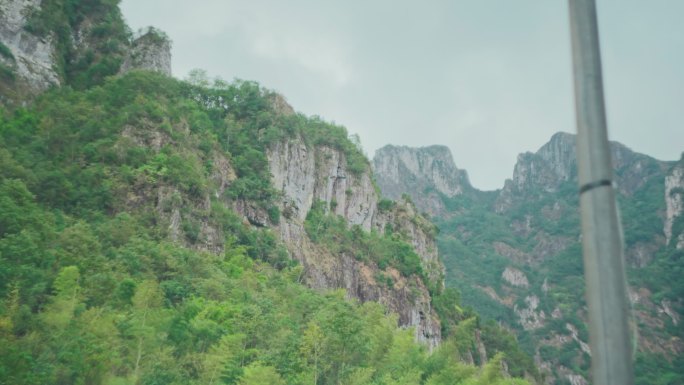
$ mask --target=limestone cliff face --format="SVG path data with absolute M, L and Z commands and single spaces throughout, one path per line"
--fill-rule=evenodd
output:
M 574 135 L 563 133 L 556 133 L 548 143 L 543 146 L 535 153 L 526 153 L 518 155 L 518 160 L 515 166 L 512 181 L 513 186 L 519 190 L 534 187 L 540 187 L 547 191 L 555 191 L 562 182 L 570 180 L 576 172 L 575 139 Z
M 53 38 L 49 36 L 44 38 L 35 35 L 25 30 L 27 18 L 31 13 L 39 11 L 42 0 L 1 0 L 0 5 L 0 43 L 8 49 L 9 53 L 0 54 L 0 62 L 13 71 L 18 81 L 24 82 L 29 90 L 35 92 L 43 91 L 51 86 L 60 84 L 61 80 L 55 68 L 56 62 Z
M 397 199 L 405 193 L 411 195 L 419 209 L 432 215 L 444 212 L 444 205 L 439 194 L 449 197 L 453 197 L 471 189 L 467 174 L 464 170 L 460 170 L 455 166 L 452 155 L 448 147 L 438 145 L 419 148 L 388 145 L 376 151 L 373 162 L 376 180 L 384 195 L 392 199 Z
M 677 249 L 684 249 L 684 232 L 680 229 L 679 233 L 673 233 L 674 224 L 679 221 L 683 221 L 684 207 L 684 161 L 680 161 L 668 174 L 665 179 L 665 191 L 666 213 L 663 232 L 666 238 L 666 245 L 670 245 L 670 242 L 674 240 L 674 244 Z
M 421 258 L 423 268 L 430 283 L 439 288 L 444 288 L 444 266 L 439 258 L 438 249 L 435 240 L 435 236 L 437 231 L 437 227 L 418 213 L 416 207 L 411 201 L 402 198 L 395 203 L 390 209 L 379 209 L 374 219 L 373 224 L 374 229 L 380 233 L 385 232 L 389 226 L 393 231 L 402 234 L 406 240 L 407 238 L 415 250 Z
M 168 37 L 162 32 L 154 28 L 150 27 L 144 31 L 136 38 L 131 43 L 131 47 L 127 52 L 120 70 L 121 74 L 135 69 L 144 70 L 156 71 L 168 76 L 172 76 L 171 61 L 171 43 Z
M 390 224 L 408 236 L 421 258 L 425 269 L 430 277 L 442 279 L 442 267 L 438 260 L 434 239 L 417 224 L 415 209 L 407 202 L 399 202 L 394 209 L 382 211 L 378 209 L 379 198 L 372 181 L 370 172 L 355 174 L 348 170 L 344 153 L 334 148 L 308 146 L 302 138 L 295 138 L 277 143 L 268 151 L 268 155 L 274 188 L 283 192 L 281 204 L 282 218 L 277 228 L 281 238 L 287 245 L 292 256 L 304 266 L 306 279 L 310 286 L 323 289 L 345 288 L 349 296 L 364 301 L 372 300 L 382 303 L 398 315 L 401 326 L 415 326 L 417 338 L 434 348 L 440 341 L 440 323 L 430 304 L 430 295 L 424 282 L 416 276 L 404 277 L 391 267 L 383 271 L 373 263 L 360 261 L 347 254 L 334 255 L 310 241 L 304 228 L 304 222 L 315 201 L 321 201 L 335 214 L 343 217 L 351 225 L 357 225 L 366 231 L 376 230 L 380 231 Z M 394 283 L 391 287 L 375 281 L 379 274 L 391 276 Z
M 79 89 L 99 84 L 107 77 L 135 69 L 153 70 L 171 76 L 171 61 L 170 42 L 164 33 L 151 27 L 132 40 L 117 5 L 112 3 L 104 3 L 97 6 L 83 6 L 74 14 L 74 8 L 63 2 L 45 2 L 41 0 L 0 0 L 0 104 L 12 107 L 27 103 L 34 97 L 52 86 L 69 85 Z
M 366 173 L 357 175 L 347 172 L 345 158 L 341 151 L 329 147 L 309 148 L 301 138 L 275 144 L 270 150 L 268 154 L 274 187 L 284 192 L 283 209 L 284 215 L 300 221 L 304 220 L 314 201 L 326 202 L 328 207 L 332 208 L 334 214 L 343 216 L 351 225 L 360 225 L 364 230 L 370 231 L 378 200 L 370 175 Z
M 497 212 L 502 213 L 511 208 L 516 198 L 540 191 L 548 193 L 557 192 L 565 182 L 576 181 L 577 175 L 576 143 L 575 135 L 561 132 L 553 135 L 550 141 L 534 153 L 528 152 L 519 155 L 514 170 L 512 179 L 507 180 L 498 197 L 495 208 Z M 615 182 L 618 192 L 624 195 L 630 196 L 652 178 L 661 174 L 668 167 L 666 162 L 661 162 L 642 154 L 636 153 L 627 147 L 617 142 L 611 142 L 610 146 L 612 159 L 615 170 Z

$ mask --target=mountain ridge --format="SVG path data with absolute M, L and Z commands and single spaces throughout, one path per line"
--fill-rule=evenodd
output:
M 464 302 L 489 317 L 512 328 L 547 376 L 548 383 L 586 383 L 588 369 L 587 342 L 586 311 L 584 307 L 575 154 L 575 135 L 557 132 L 536 151 L 519 154 L 512 177 L 498 190 L 484 192 L 476 189 L 456 196 L 437 194 L 431 198 L 438 202 L 428 202 L 416 195 L 429 190 L 430 186 L 405 191 L 416 203 L 418 208 L 431 214 L 440 229 L 438 245 L 446 267 L 447 285 L 462 290 Z M 632 304 L 636 307 L 637 322 L 641 325 L 638 344 L 637 383 L 648 384 L 660 381 L 652 364 L 660 359 L 676 379 L 684 376 L 676 363 L 682 361 L 683 337 L 677 326 L 684 308 L 680 295 L 682 288 L 673 277 L 681 271 L 682 235 L 682 197 L 681 162 L 661 161 L 636 152 L 617 142 L 610 142 L 615 169 L 615 184 L 622 216 Z M 377 178 L 383 191 L 383 176 Z M 571 353 L 572 346 L 576 346 L 578 353 Z M 385 162 L 376 158 L 374 164 Z

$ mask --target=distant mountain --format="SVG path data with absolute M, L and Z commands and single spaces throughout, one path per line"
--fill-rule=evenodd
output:
M 404 194 L 409 194 L 421 210 L 432 215 L 443 212 L 445 208 L 440 196 L 453 197 L 472 190 L 467 174 L 464 170 L 460 170 L 455 166 L 452 155 L 448 147 L 436 145 L 422 148 L 414 148 L 388 145 L 376 151 L 373 161 L 373 166 L 376 181 L 384 195 L 391 199 L 398 199 Z
M 373 162 L 379 187 L 390 197 L 405 193 L 412 197 L 419 209 L 432 214 L 440 230 L 438 238 L 439 250 L 446 267 L 446 285 L 461 290 L 464 303 L 515 331 L 521 344 L 534 356 L 537 364 L 547 376 L 547 383 L 586 383 L 589 361 L 581 252 L 574 134 L 557 133 L 535 153 L 524 153 L 519 156 L 513 174 L 500 191 L 481 192 L 463 183 L 464 170 L 457 173 L 453 161 L 424 148 L 401 148 L 401 154 L 411 154 L 410 159 L 420 159 L 421 164 L 445 163 L 453 180 L 434 183 L 433 169 L 426 168 L 390 167 L 384 165 L 401 164 L 398 152 L 389 146 L 377 152 Z M 680 323 L 684 314 L 684 283 L 680 278 L 684 268 L 684 159 L 678 162 L 663 162 L 633 151 L 621 144 L 612 141 L 611 148 L 625 240 L 630 292 L 638 334 L 637 375 L 639 384 L 670 383 L 684 380 L 684 333 Z M 442 186 L 463 186 L 447 189 Z

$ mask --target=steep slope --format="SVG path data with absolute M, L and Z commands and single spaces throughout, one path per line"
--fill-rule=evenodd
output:
M 3 0 L 0 4 L 0 105 L 11 107 L 21 105 L 36 95 L 52 87 L 66 85 L 79 89 L 101 84 L 106 77 L 134 69 L 155 70 L 170 76 L 170 41 L 163 32 L 153 29 L 147 29 L 134 36 L 124 22 L 117 1 L 95 0 L 84 3 L 69 3 L 59 0 Z
M 43 91 L 51 86 L 60 84 L 59 74 L 54 70 L 56 50 L 54 39 L 50 36 L 42 38 L 25 30 L 31 10 L 40 8 L 41 0 L 25 1 L 3 1 L 0 5 L 0 62 L 2 74 L 3 85 L 8 83 L 16 77 L 24 81 L 29 91 Z M 11 91 L 4 87 L 3 91 Z
M 435 255 L 428 227 L 409 203 L 382 204 L 367 211 L 353 209 L 377 200 L 374 189 L 363 190 L 357 181 L 370 180 L 368 164 L 339 127 L 299 115 L 285 114 L 281 98 L 251 82 L 221 83 L 208 89 L 153 73 L 135 71 L 88 90 L 55 89 L 37 97 L 28 108 L 0 113 L 0 294 L 0 382 L 10 384 L 84 383 L 95 384 L 300 384 L 405 383 L 445 385 L 461 380 L 507 385 L 528 383 L 504 376 L 501 354 L 479 362 L 482 369 L 465 363 L 474 340 L 472 314 L 464 312 L 449 320 L 460 336 L 435 347 L 441 331 L 431 302 L 453 311 L 459 307 L 457 297 L 430 296 L 424 283 Z M 296 216 L 287 184 L 273 188 L 271 171 L 281 145 L 301 142 L 303 136 L 313 141 L 302 144 L 314 153 L 338 156 L 334 169 L 349 173 L 347 188 L 356 188 L 345 201 L 334 190 L 323 190 L 330 164 L 308 176 L 316 202 L 295 208 L 308 214 Z M 333 196 L 340 198 L 340 215 L 334 215 Z M 416 331 L 397 326 L 414 326 L 425 343 L 415 343 Z M 310 250 L 298 250 L 292 239 L 300 239 Z M 302 281 L 321 289 L 346 288 L 350 290 L 309 290 Z M 420 257 L 408 242 L 418 245 Z M 385 303 L 395 314 L 373 300 Z M 373 226 L 384 227 L 382 235 Z
M 440 229 L 439 248 L 447 269 L 447 286 L 455 286 L 462 292 L 463 300 L 485 316 L 499 321 L 516 330 L 519 340 L 528 351 L 536 356 L 537 364 L 548 374 L 547 381 L 582 383 L 587 374 L 588 354 L 586 322 L 576 186 L 576 164 L 573 134 L 558 133 L 535 153 L 519 155 L 512 179 L 506 181 L 504 188 L 495 192 L 476 191 L 452 197 L 440 195 L 445 212 L 434 218 Z M 637 364 L 639 383 L 659 383 L 669 377 L 680 378 L 684 375 L 678 367 L 682 359 L 682 332 L 678 327 L 683 309 L 681 286 L 674 274 L 683 271 L 677 239 L 681 233 L 681 201 L 681 167 L 671 162 L 662 162 L 634 152 L 619 143 L 612 143 L 611 147 L 623 224 L 635 321 L 639 328 L 639 352 Z M 382 153 L 378 151 L 374 164 L 382 163 Z
M 433 279 L 440 287 L 443 276 L 433 237 L 418 225 L 419 217 L 408 202 L 401 203 L 401 209 L 409 219 L 399 222 L 396 212 L 400 209 L 381 211 L 378 207 L 379 198 L 371 179 L 370 169 L 366 163 L 361 170 L 351 168 L 345 152 L 330 145 L 314 146 L 305 142 L 300 136 L 275 143 L 267 152 L 274 186 L 283 193 L 280 207 L 283 217 L 278 226 L 280 236 L 288 245 L 293 257 L 302 263 L 310 286 L 317 288 L 345 288 L 348 294 L 363 301 L 371 300 L 380 302 L 399 315 L 400 324 L 415 326 L 418 339 L 426 342 L 433 348 L 440 342 L 440 327 L 438 318 L 431 307 L 430 294 L 426 286 Z M 362 231 L 384 234 L 386 225 L 394 227 L 397 234 L 405 234 L 405 238 L 418 252 L 420 259 L 420 271 L 425 273 L 425 280 L 415 276 L 404 277 L 399 270 L 391 267 L 383 268 L 371 261 L 357 260 L 357 250 L 349 249 L 338 254 L 330 253 L 312 242 L 305 230 L 305 221 L 316 207 L 342 218 L 350 225 Z M 385 276 L 392 281 L 389 285 L 378 281 L 378 276 Z
M 348 138 L 345 128 L 295 113 L 282 97 L 251 82 L 213 82 L 195 75 L 196 84 L 170 79 L 170 42 L 163 32 L 150 28 L 133 37 L 121 17 L 117 0 L 4 0 L 0 9 L 0 72 L 0 333 L 0 383 L 185 384 L 388 384 L 402 383 L 444 385 L 460 381 L 525 385 L 522 376 L 535 377 L 537 372 L 507 332 L 491 324 L 481 325 L 477 314 L 460 308 L 458 294 L 443 287 L 444 269 L 437 256 L 434 226 L 419 214 L 410 200 L 381 200 L 372 179 L 369 162 Z
M 416 149 L 408 147 L 387 145 L 377 151 L 373 161 L 373 166 L 376 176 L 376 180 L 384 195 L 391 199 L 399 199 L 405 192 L 412 197 L 421 210 L 432 215 L 444 214 L 445 208 L 440 194 L 450 198 L 468 191 L 472 190 L 466 172 L 455 167 L 450 150 L 445 146 L 433 146 Z
M 665 192 L 666 214 L 663 232 L 665 236 L 665 244 L 674 246 L 675 249 L 679 250 L 684 248 L 684 229 L 682 225 L 684 210 L 684 157 L 673 167 L 667 175 L 665 179 Z

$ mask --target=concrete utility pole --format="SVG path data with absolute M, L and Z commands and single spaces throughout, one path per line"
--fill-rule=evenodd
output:
M 592 354 L 591 372 L 594 385 L 634 385 L 632 354 L 628 321 L 629 307 L 627 296 L 622 240 L 613 184 L 613 170 L 607 134 L 595 0 L 569 0 L 574 76 L 577 127 L 577 153 L 586 291 L 589 314 L 590 345 Z

